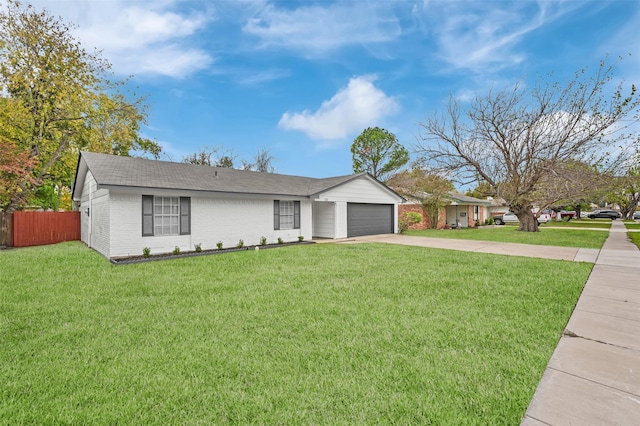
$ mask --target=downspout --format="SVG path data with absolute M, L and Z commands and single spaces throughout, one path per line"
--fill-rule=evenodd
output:
M 92 248 L 92 198 L 93 186 L 91 181 L 89 181 L 89 206 L 87 214 L 88 214 L 88 246 Z
M 333 206 L 333 239 L 336 239 L 338 234 L 338 205 L 336 201 L 332 202 Z

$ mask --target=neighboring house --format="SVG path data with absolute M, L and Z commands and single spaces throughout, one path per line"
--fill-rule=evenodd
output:
M 86 152 L 80 152 L 72 195 L 75 209 L 81 211 L 81 240 L 108 258 L 140 255 L 146 246 L 154 253 L 169 253 L 177 246 L 183 251 L 191 251 L 199 243 L 203 249 L 213 249 L 220 240 L 225 248 L 236 246 L 241 239 L 245 245 L 259 244 L 262 236 L 270 243 L 296 241 L 301 237 L 341 238 L 371 234 L 394 233 L 397 229 L 397 205 L 403 198 L 367 173 L 321 179 L 152 160 Z
M 450 228 L 458 228 L 475 227 L 476 221 L 482 224 L 488 217 L 488 208 L 491 204 L 490 201 L 479 199 L 455 192 L 451 192 L 447 195 L 450 201 L 448 205 L 440 209 L 437 229 Z M 418 194 L 410 195 L 404 194 L 407 201 L 398 206 L 398 217 L 408 211 L 412 211 L 420 213 L 423 217 L 423 221 L 410 227 L 412 229 L 429 229 L 431 226 L 429 219 L 424 213 L 422 206 L 422 197 Z
M 501 198 L 496 198 L 488 197 L 487 199 L 490 203 L 489 210 L 489 214 L 491 217 L 503 215 L 509 211 L 509 205 L 505 200 Z

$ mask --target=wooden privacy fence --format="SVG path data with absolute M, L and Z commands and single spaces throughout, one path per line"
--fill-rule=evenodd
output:
M 56 243 L 65 241 L 80 240 L 80 211 L 69 212 L 19 211 L 17 212 L 0 214 L 0 245 L 19 247 L 43 245 Z M 5 222 L 7 222 L 6 231 L 4 226 Z M 8 220 L 4 218 L 8 216 Z

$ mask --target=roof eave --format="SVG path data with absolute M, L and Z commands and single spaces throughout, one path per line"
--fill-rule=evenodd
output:
M 312 198 L 308 195 L 302 194 L 259 192 L 249 192 L 227 191 L 221 190 L 199 189 L 172 187 L 147 186 L 129 185 L 124 185 L 103 183 L 98 185 L 98 188 L 103 189 L 128 189 L 138 191 L 142 191 L 147 190 L 151 191 L 155 190 L 170 191 L 176 191 L 180 192 L 185 191 L 201 193 L 235 195 L 258 196 L 276 196 L 300 198 Z

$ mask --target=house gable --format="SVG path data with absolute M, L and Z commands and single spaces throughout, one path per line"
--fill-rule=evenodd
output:
M 328 189 L 315 194 L 312 198 L 317 201 L 349 202 L 354 203 L 395 204 L 401 202 L 403 198 L 367 174 L 362 174 L 355 178 Z

